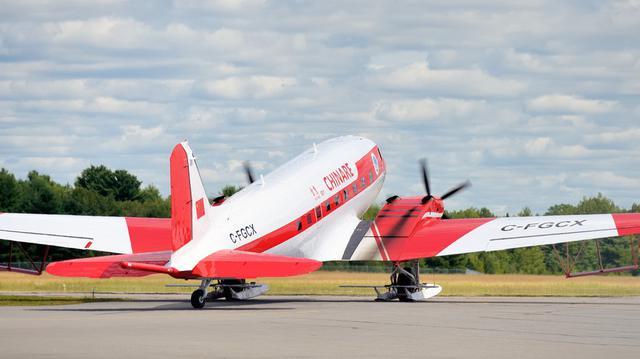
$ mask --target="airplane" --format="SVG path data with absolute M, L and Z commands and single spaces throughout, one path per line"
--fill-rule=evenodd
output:
M 449 219 L 444 214 L 445 200 L 469 186 L 469 182 L 462 183 L 440 196 L 431 193 L 426 163 L 421 161 L 421 172 L 426 194 L 407 197 L 393 196 L 388 199 L 373 221 L 362 220 L 362 215 L 376 200 L 385 180 L 387 166 L 378 147 L 372 140 L 355 136 L 343 136 L 319 143 L 268 174 L 255 178 L 249 166 L 245 167 L 250 184 L 228 198 L 221 196 L 210 201 L 203 185 L 194 154 L 186 141 L 177 144 L 170 155 L 171 219 L 8 213 L 0 214 L 0 238 L 17 244 L 26 243 L 63 247 L 114 253 L 110 255 L 52 262 L 45 268 L 48 273 L 58 276 L 100 278 L 139 276 L 162 273 L 176 278 L 199 281 L 191 296 L 192 308 L 203 308 L 206 302 L 216 299 L 241 300 L 252 298 L 267 292 L 268 286 L 246 281 L 256 278 L 302 275 L 318 270 L 324 261 L 384 261 L 393 263 L 389 285 L 371 287 L 377 292 L 377 300 L 421 301 L 437 295 L 443 289 L 434 283 L 420 283 L 418 259 L 475 252 L 482 252 L 640 234 L 640 213 L 459 219 Z M 10 262 L 4 269 L 12 270 Z

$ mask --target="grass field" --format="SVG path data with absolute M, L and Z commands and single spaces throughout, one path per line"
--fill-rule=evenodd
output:
M 597 276 L 569 279 L 559 276 L 513 275 L 470 275 L 448 274 L 426 275 L 422 274 L 422 281 L 434 282 L 444 287 L 441 295 L 448 296 L 640 296 L 640 277 L 622 276 Z M 165 284 L 186 282 L 161 275 L 156 275 L 140 278 L 89 279 L 56 277 L 46 274 L 34 276 L 12 273 L 0 272 L 0 292 L 93 292 L 156 293 L 190 293 L 194 288 L 167 288 Z M 361 289 L 339 288 L 339 285 L 353 285 L 386 284 L 390 278 L 384 273 L 360 273 L 319 271 L 308 275 L 288 278 L 263 279 L 258 282 L 268 284 L 271 288 L 268 294 L 275 295 L 360 295 L 373 296 L 373 289 Z M 192 285 L 198 282 L 190 281 Z

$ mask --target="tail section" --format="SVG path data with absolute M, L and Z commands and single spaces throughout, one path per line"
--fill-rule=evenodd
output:
M 171 204 L 171 216 L 172 250 L 176 251 L 193 239 L 203 235 L 207 230 L 209 221 L 207 215 L 210 210 L 210 205 L 192 152 L 187 142 L 178 143 L 173 149 L 170 160 Z

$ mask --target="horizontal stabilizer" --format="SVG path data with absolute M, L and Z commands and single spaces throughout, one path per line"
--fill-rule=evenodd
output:
M 192 271 L 192 275 L 211 278 L 246 278 L 269 277 L 282 277 L 306 274 L 314 271 L 321 267 L 322 262 L 310 259 L 289 257 L 285 256 L 232 250 L 222 250 L 212 254 L 200 261 Z
M 122 263 L 135 263 L 141 266 L 146 265 L 154 267 L 160 267 L 167 263 L 171 255 L 171 251 L 156 252 L 130 255 L 113 255 L 53 262 L 47 266 L 46 271 L 50 274 L 58 276 L 71 277 L 105 278 L 116 277 L 136 277 L 149 275 L 154 273 L 154 271 L 144 270 L 123 266 Z

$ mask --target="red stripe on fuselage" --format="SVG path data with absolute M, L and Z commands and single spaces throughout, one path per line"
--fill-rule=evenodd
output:
M 317 204 L 287 224 L 251 242 L 236 248 L 238 250 L 254 252 L 263 252 L 283 243 L 292 238 L 302 233 L 318 223 L 332 213 L 338 208 L 349 202 L 376 182 L 384 173 L 386 169 L 384 161 L 379 154 L 378 147 L 374 146 L 371 150 L 356 162 L 359 177 L 339 188 L 327 199 L 321 203 Z M 314 214 L 315 221 L 310 225 L 306 225 L 305 215 L 314 210 L 317 206 L 321 206 L 322 210 L 322 218 L 317 219 Z M 372 163 L 372 154 L 377 158 L 379 167 L 377 174 Z M 339 195 L 341 200 L 337 207 L 334 200 L 335 195 Z M 349 195 L 346 202 L 343 195 L 343 190 L 347 190 Z M 353 185 L 355 182 L 358 187 L 358 192 L 353 194 Z M 329 200 L 331 208 L 330 212 L 326 212 L 326 204 Z M 301 231 L 298 230 L 298 221 L 302 221 L 303 226 Z M 361 187 L 363 177 L 365 182 L 365 187 Z M 371 173 L 373 180 L 371 181 L 368 174 Z

